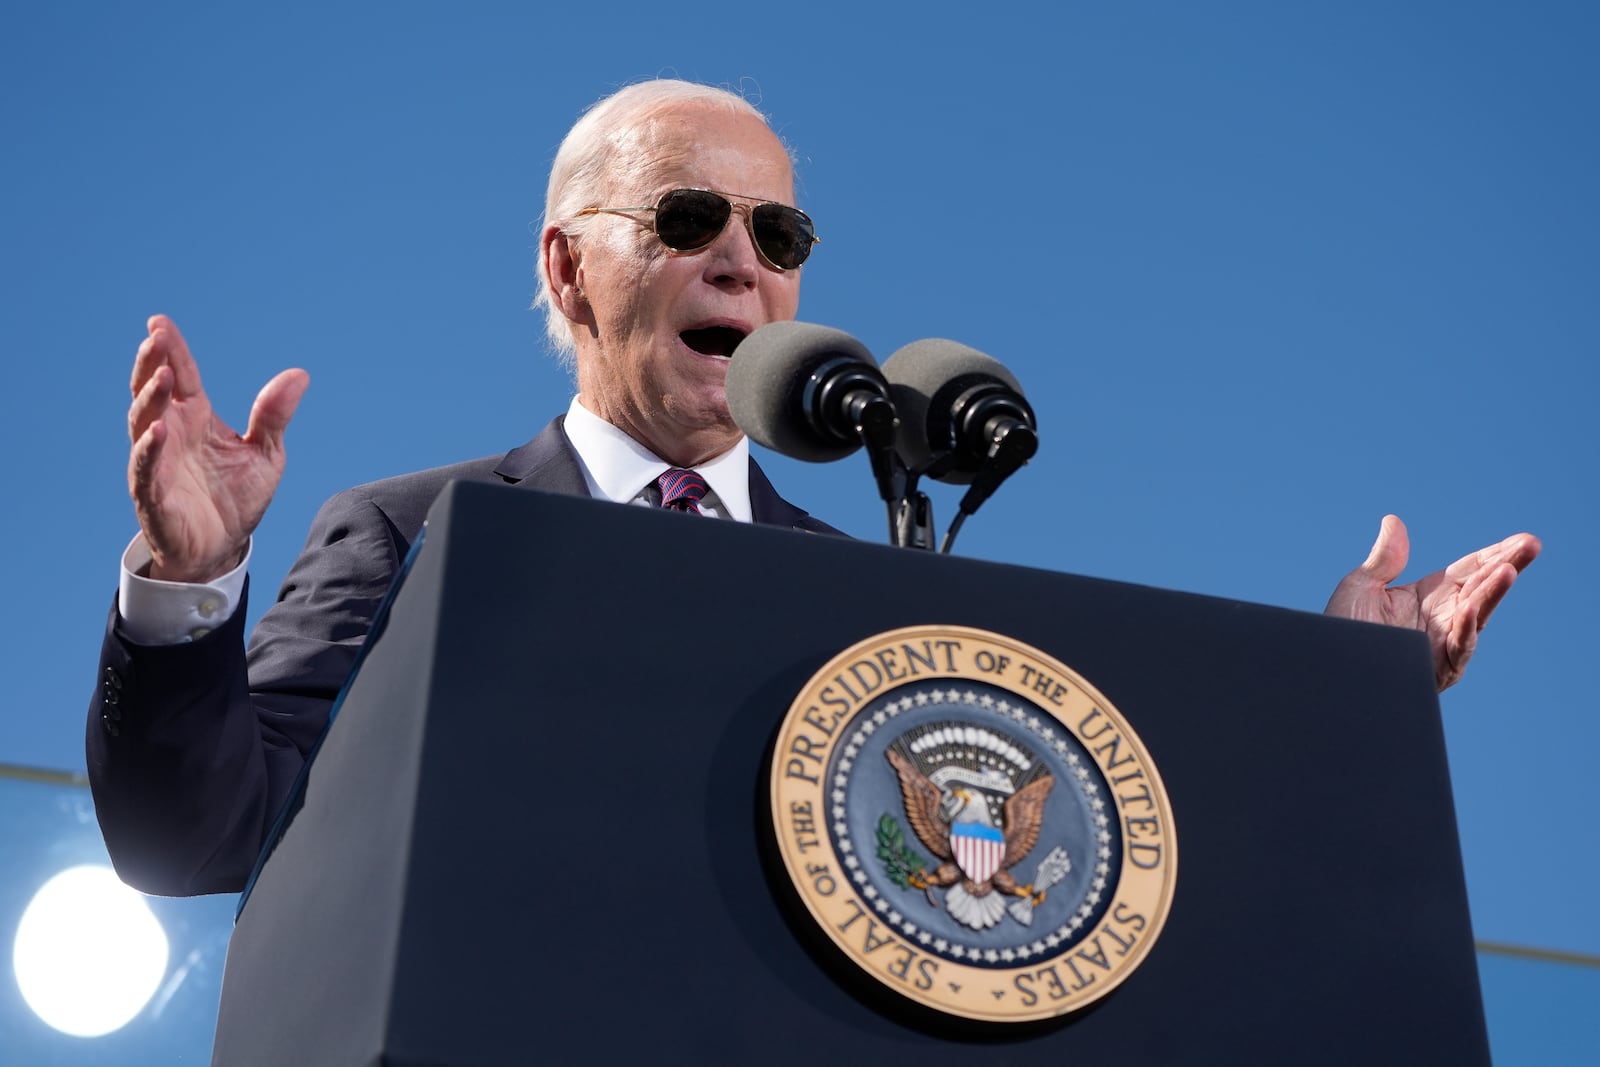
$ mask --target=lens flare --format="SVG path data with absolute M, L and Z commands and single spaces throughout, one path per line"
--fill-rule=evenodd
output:
M 140 893 L 124 885 L 107 866 L 78 866 L 55 875 L 38 890 L 22 915 L 14 947 L 14 968 L 23 999 L 41 1019 L 56 1030 L 78 1037 L 97 1037 L 118 1030 L 135 1018 L 158 989 L 168 963 L 169 947 L 165 932 Z

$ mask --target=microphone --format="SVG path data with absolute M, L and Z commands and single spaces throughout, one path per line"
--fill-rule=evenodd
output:
M 903 346 L 884 363 L 883 372 L 890 382 L 892 401 L 902 417 L 898 438 L 900 453 L 912 470 L 951 484 L 968 484 L 999 466 L 1008 467 L 1002 478 L 1028 461 L 1038 449 L 1036 419 L 1014 375 L 997 360 L 965 345 L 945 339 L 926 339 Z
M 869 351 L 859 340 L 840 330 L 809 323 L 782 321 L 764 325 L 745 338 L 733 351 L 726 377 L 726 398 L 735 423 L 753 440 L 784 455 L 811 462 L 828 462 L 844 458 L 865 444 L 880 497 L 894 507 L 903 496 L 899 463 L 894 448 L 898 421 L 888 384 Z
M 940 552 L 948 553 L 966 517 L 976 512 L 1001 483 L 1037 453 L 1038 441 L 1035 416 L 1014 376 L 998 361 L 970 347 L 946 339 L 926 339 L 903 346 L 885 362 L 883 370 L 891 385 L 891 398 L 902 416 L 898 448 L 914 479 L 925 475 L 947 483 L 971 485 L 959 505 L 959 514 L 946 533 Z

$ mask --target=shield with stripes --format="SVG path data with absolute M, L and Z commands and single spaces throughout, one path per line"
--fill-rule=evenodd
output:
M 956 862 L 969 879 L 980 885 L 988 881 L 999 868 L 1005 849 L 1003 833 L 994 826 L 976 822 L 957 822 L 951 827 L 951 846 Z

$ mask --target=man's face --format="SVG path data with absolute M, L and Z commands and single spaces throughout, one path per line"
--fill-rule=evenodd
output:
M 602 208 L 652 205 L 673 188 L 708 189 L 733 194 L 734 214 L 721 234 L 707 247 L 686 254 L 669 251 L 652 231 L 653 213 L 643 212 L 631 217 L 601 214 L 576 243 L 576 276 L 593 320 L 577 330 L 579 392 L 585 406 L 668 460 L 684 467 L 710 458 L 730 448 L 740 435 L 727 410 L 724 382 L 729 354 L 741 338 L 768 322 L 794 318 L 798 303 L 799 271 L 781 272 L 765 264 L 754 247 L 743 213 L 758 200 L 793 204 L 792 173 L 782 144 L 760 119 L 693 105 L 675 110 L 637 130 L 618 155 Z

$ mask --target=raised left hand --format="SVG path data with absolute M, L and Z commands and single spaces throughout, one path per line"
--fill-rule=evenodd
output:
M 1391 514 L 1382 520 L 1379 535 L 1366 561 L 1337 585 L 1324 614 L 1421 630 L 1427 635 L 1432 650 L 1437 688 L 1441 691 L 1458 681 L 1476 648 L 1479 633 L 1524 568 L 1536 558 L 1542 547 L 1537 537 L 1521 532 L 1459 559 L 1447 567 L 1404 586 L 1389 587 L 1407 565 L 1410 541 L 1403 521 Z

